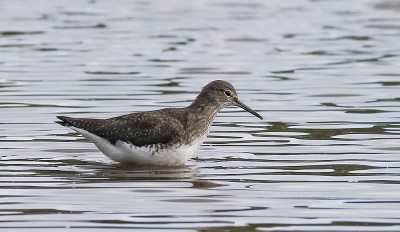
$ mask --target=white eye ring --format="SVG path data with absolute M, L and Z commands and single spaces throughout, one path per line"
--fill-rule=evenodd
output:
M 227 91 L 224 91 L 224 94 L 229 97 L 231 97 L 231 92 L 229 90 L 225 90 Z

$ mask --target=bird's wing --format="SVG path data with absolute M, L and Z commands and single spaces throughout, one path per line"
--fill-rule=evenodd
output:
M 166 144 L 172 142 L 179 137 L 179 134 L 183 132 L 183 127 L 174 117 L 160 117 L 156 114 L 149 114 L 144 113 L 138 113 L 126 115 L 108 119 L 69 118 L 71 117 L 57 116 L 62 122 L 56 122 L 62 125 L 79 128 L 106 139 L 114 145 L 118 140 L 126 142 L 139 147 L 144 146 L 149 146 L 157 144 Z

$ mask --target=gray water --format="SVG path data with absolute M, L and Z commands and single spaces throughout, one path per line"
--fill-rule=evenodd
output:
M 395 0 L 335 1 L 308 0 L 186 1 L 181 0 L 139 1 L 22 1 L 2 0 L 0 7 L 0 229 L 10 231 L 116 231 L 130 229 L 141 231 L 316 231 L 400 231 L 400 2 Z M 87 141 L 69 129 L 53 123 L 56 115 L 103 118 L 140 111 L 187 106 L 205 84 L 216 79 L 228 80 L 236 86 L 241 100 L 264 116 L 263 122 L 240 109 L 228 108 L 219 113 L 208 137 L 195 158 L 182 167 L 131 167 L 112 162 Z

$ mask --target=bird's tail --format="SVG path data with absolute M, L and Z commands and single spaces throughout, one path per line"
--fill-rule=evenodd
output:
M 80 128 L 88 131 L 94 133 L 100 128 L 104 119 L 100 119 L 80 118 L 75 118 L 63 116 L 57 116 L 57 118 L 61 121 L 54 121 L 57 123 L 63 126 Z
M 72 125 L 69 121 L 73 118 L 62 116 L 55 116 L 61 121 L 55 121 L 55 123 L 57 123 L 63 126 L 72 126 Z

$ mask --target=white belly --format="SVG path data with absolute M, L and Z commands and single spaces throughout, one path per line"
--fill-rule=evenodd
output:
M 150 147 L 138 147 L 128 143 L 118 140 L 115 145 L 112 144 L 107 140 L 89 132 L 75 127 L 70 128 L 81 134 L 86 138 L 94 143 L 99 150 L 111 159 L 117 162 L 138 164 L 145 165 L 174 166 L 184 165 L 187 160 L 193 156 L 201 145 L 206 135 L 194 140 L 191 144 L 178 146 L 178 145 L 163 149 L 158 149 L 154 146 Z

